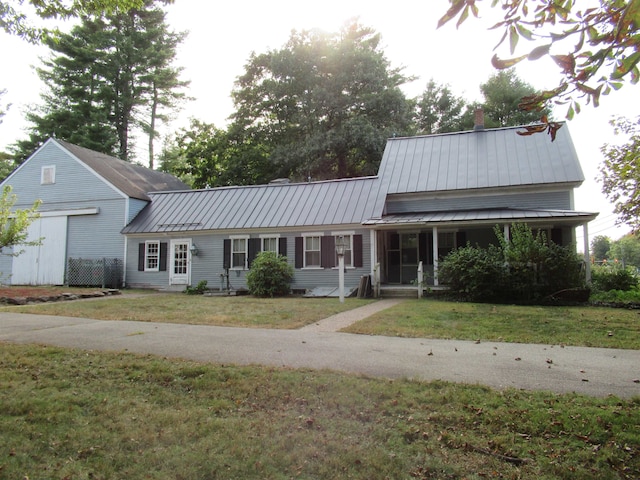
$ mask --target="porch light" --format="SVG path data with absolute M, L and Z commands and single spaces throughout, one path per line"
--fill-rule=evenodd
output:
M 199 251 L 197 245 L 193 244 L 191 244 L 190 249 L 190 253 L 194 256 L 198 256 Z
M 339 295 L 340 303 L 344 303 L 344 256 L 348 246 L 346 240 L 344 236 L 341 235 L 336 237 L 335 243 L 336 253 L 338 258 L 339 278 Z

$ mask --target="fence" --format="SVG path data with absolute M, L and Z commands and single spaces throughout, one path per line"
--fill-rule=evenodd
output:
M 123 280 L 123 260 L 116 258 L 104 258 L 96 259 L 74 258 L 68 258 L 66 274 L 66 285 L 71 286 L 99 286 L 103 288 L 122 288 Z

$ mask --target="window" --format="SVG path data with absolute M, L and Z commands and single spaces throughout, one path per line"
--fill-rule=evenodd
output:
M 145 266 L 144 271 L 159 271 L 160 259 L 160 241 L 146 241 L 145 244 L 145 257 L 144 264 Z
M 41 185 L 55 184 L 55 165 L 48 166 L 43 166 L 41 169 Z
M 245 236 L 241 237 L 231 237 L 231 262 L 230 269 L 247 269 L 247 259 L 248 255 L 247 245 L 249 237 Z
M 304 236 L 304 268 L 321 268 L 321 236 L 319 235 Z
M 344 256 L 344 263 L 345 267 L 353 267 L 353 236 L 350 234 L 342 234 L 338 233 L 334 234 L 336 243 L 338 241 L 338 237 L 342 236 L 346 245 Z M 336 267 L 338 264 L 338 257 L 336 252 L 335 256 L 336 260 L 335 261 Z
M 279 238 L 275 237 L 263 237 L 261 238 L 262 242 L 262 251 L 269 251 L 278 253 L 278 246 Z

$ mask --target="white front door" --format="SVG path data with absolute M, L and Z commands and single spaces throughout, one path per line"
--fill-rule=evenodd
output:
M 170 247 L 170 285 L 190 285 L 190 267 L 191 261 L 190 254 L 191 240 L 171 240 Z
M 64 279 L 66 256 L 67 216 L 60 216 L 56 217 L 42 217 L 36 220 L 28 227 L 28 242 L 42 239 L 40 245 L 32 246 L 14 246 L 14 251 L 25 250 L 21 254 L 13 259 L 12 268 L 11 284 L 18 285 L 63 285 Z

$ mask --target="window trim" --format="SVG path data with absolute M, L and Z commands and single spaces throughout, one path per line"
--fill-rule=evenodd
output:
M 345 268 L 351 269 L 355 268 L 354 263 L 354 241 L 355 231 L 336 231 L 330 233 L 334 238 L 335 242 L 339 236 L 349 236 L 350 240 L 350 244 L 348 250 L 350 253 L 350 261 L 348 264 L 345 259 Z M 336 266 L 332 267 L 334 270 L 339 268 L 338 264 L 338 260 L 337 253 L 334 252 Z
M 145 246 L 144 253 L 145 253 L 144 258 L 144 272 L 156 272 L 160 271 L 160 240 L 148 240 L 144 242 Z M 149 260 L 156 257 L 156 268 L 149 268 Z M 157 249 L 155 254 L 153 256 L 149 254 L 149 249 L 151 245 L 155 245 Z
M 303 256 L 303 264 L 302 269 L 315 270 L 323 269 L 322 262 L 322 237 L 324 237 L 324 232 L 311 232 L 307 233 L 303 233 L 301 236 L 303 240 L 302 244 L 303 248 L 302 252 Z M 317 251 L 319 256 L 317 265 L 307 265 L 307 246 L 306 239 L 310 237 L 316 237 L 319 239 L 318 250 L 309 250 L 309 252 L 313 251 L 313 253 Z
M 282 236 L 279 234 L 261 234 L 260 233 L 259 238 L 261 240 L 260 245 L 260 251 L 262 252 L 267 251 L 271 251 L 277 253 L 275 254 L 279 254 L 279 240 Z M 265 250 L 265 240 L 274 240 L 276 241 L 275 250 Z
M 250 236 L 248 235 L 229 235 L 230 243 L 230 257 L 229 270 L 237 270 L 239 271 L 248 269 L 248 262 L 249 250 L 248 243 Z M 242 266 L 234 265 L 234 253 L 244 253 L 244 263 Z M 244 240 L 244 251 L 242 252 L 234 250 L 234 240 Z
M 43 165 L 41 168 L 41 174 L 40 185 L 52 185 L 56 183 L 56 165 Z M 50 172 L 50 181 L 45 181 L 47 176 L 46 172 Z

